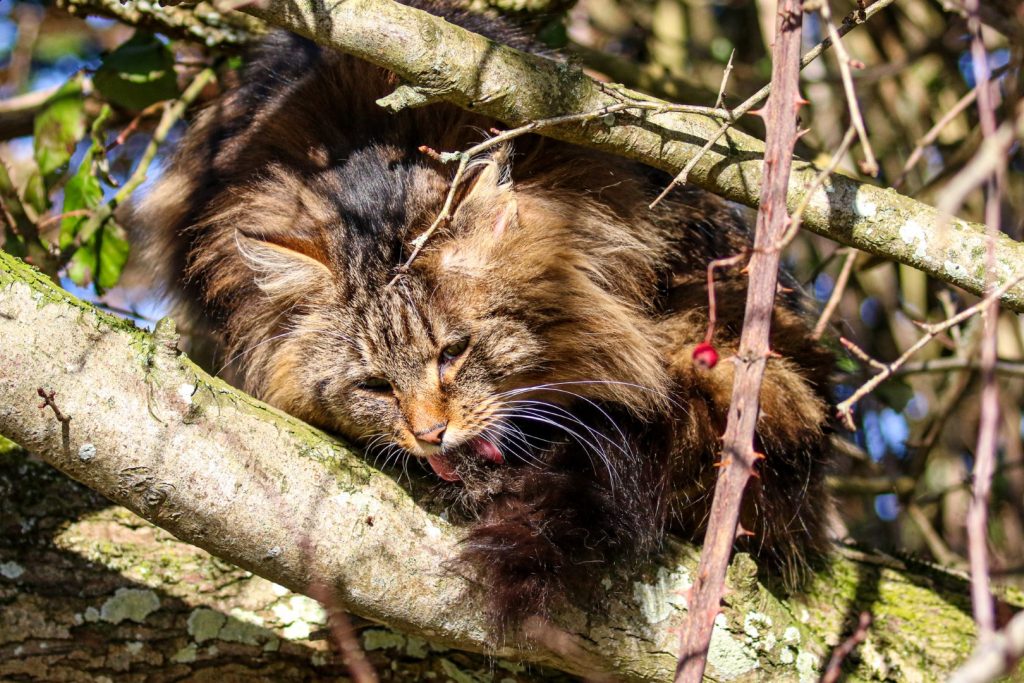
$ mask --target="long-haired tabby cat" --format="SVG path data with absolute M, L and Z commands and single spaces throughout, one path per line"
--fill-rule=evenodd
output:
M 543 614 L 568 590 L 594 576 L 602 561 L 621 561 L 654 551 L 670 529 L 699 540 L 706 521 L 731 389 L 732 363 L 702 370 L 691 357 L 707 326 L 706 267 L 710 259 L 735 253 L 748 243 L 741 217 L 715 196 L 685 188 L 651 211 L 647 205 L 668 178 L 636 163 L 536 137 L 523 139 L 474 163 L 451 220 L 396 283 L 388 287 L 410 244 L 437 216 L 454 171 L 418 149 L 460 150 L 479 140 L 494 122 L 443 104 L 389 115 L 374 103 L 397 85 L 391 73 L 281 33 L 261 45 L 237 86 L 199 114 L 162 177 L 135 207 L 129 220 L 143 245 L 142 256 L 191 319 L 213 331 L 243 388 L 293 415 L 365 445 L 370 456 L 406 456 L 429 465 L 457 508 L 470 518 L 461 556 L 487 590 L 496 623 L 507 628 L 529 614 Z M 773 349 L 762 394 L 757 446 L 767 455 L 747 493 L 741 524 L 754 533 L 738 542 L 792 582 L 826 546 L 827 379 L 832 357 L 812 342 L 794 295 L 777 305 L 772 323 Z M 716 346 L 725 359 L 736 349 L 747 279 L 736 269 L 719 275 Z M 490 37 L 532 50 L 532 43 L 504 25 L 431 4 L 426 8 Z

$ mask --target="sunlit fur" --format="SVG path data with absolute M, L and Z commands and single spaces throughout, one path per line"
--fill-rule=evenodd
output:
M 716 197 L 691 189 L 680 190 L 653 211 L 646 207 L 667 178 L 630 162 L 531 136 L 476 160 L 461 187 L 453 218 L 429 242 L 408 273 L 387 287 L 414 239 L 436 218 L 454 171 L 417 150 L 420 145 L 455 151 L 479 140 L 494 123 L 442 104 L 389 116 L 374 103 L 397 83 L 391 74 L 347 57 L 326 53 L 296 37 L 272 36 L 237 86 L 207 108 L 191 126 L 164 175 L 125 218 L 143 244 L 139 259 L 176 298 L 194 330 L 204 325 L 220 341 L 224 373 L 255 395 L 307 421 L 362 443 L 380 464 L 441 453 L 463 481 L 439 484 L 456 510 L 470 518 L 463 556 L 491 598 L 495 621 L 507 627 L 528 614 L 543 614 L 565 593 L 597 576 L 606 561 L 634 559 L 658 548 L 667 528 L 699 540 L 706 521 L 734 370 L 727 359 L 710 371 L 695 368 L 690 354 L 707 329 L 707 261 L 742 249 L 748 237 L 736 213 Z M 812 343 L 794 294 L 775 310 L 772 346 L 781 356 L 768 362 L 757 446 L 768 455 L 747 494 L 742 524 L 755 533 L 739 542 L 796 585 L 808 562 L 826 549 L 826 401 L 830 356 Z M 736 348 L 747 278 L 736 270 L 720 272 L 717 347 L 725 359 Z M 506 463 L 484 462 L 469 444 L 479 436 L 499 446 Z M 441 423 L 448 425 L 440 446 L 415 438 Z M 442 350 L 468 337 L 468 346 L 456 358 L 442 359 Z M 485 23 L 474 28 L 507 39 L 502 26 Z

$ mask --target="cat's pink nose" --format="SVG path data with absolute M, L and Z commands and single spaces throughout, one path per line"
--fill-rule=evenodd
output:
M 442 441 L 446 428 L 446 424 L 442 423 L 421 432 L 414 434 L 418 440 L 431 444 L 439 445 Z

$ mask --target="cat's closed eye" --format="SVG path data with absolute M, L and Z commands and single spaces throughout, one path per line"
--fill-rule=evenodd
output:
M 382 393 L 391 392 L 393 389 L 391 383 L 385 378 L 373 376 L 363 380 L 357 385 L 359 389 L 376 393 Z

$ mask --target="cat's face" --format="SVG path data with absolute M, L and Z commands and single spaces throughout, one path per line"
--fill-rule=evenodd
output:
M 277 336 L 248 368 L 248 389 L 282 409 L 389 454 L 404 453 L 427 459 L 441 478 L 457 479 L 450 456 L 473 457 L 499 465 L 511 457 L 529 457 L 531 431 L 562 425 L 563 436 L 587 427 L 571 427 L 573 402 L 620 404 L 638 413 L 658 408 L 664 394 L 664 372 L 654 342 L 636 305 L 610 293 L 601 263 L 579 246 L 564 211 L 552 210 L 547 199 L 501 185 L 498 170 L 484 169 L 445 231 L 436 235 L 405 275 L 389 286 L 394 260 L 376 274 L 348 250 L 345 263 L 332 263 L 320 253 L 331 250 L 296 243 L 299 226 L 294 220 L 286 238 L 261 239 L 243 236 L 236 244 L 268 298 L 262 317 Z M 303 205 L 316 205 L 312 196 Z
M 498 464 L 505 460 L 503 451 L 509 448 L 508 417 L 527 397 L 522 393 L 539 381 L 550 358 L 544 338 L 525 321 L 492 306 L 497 299 L 487 289 L 450 282 L 410 278 L 339 308 L 328 307 L 306 321 L 307 329 L 318 328 L 315 339 L 308 336 L 300 354 L 308 360 L 301 371 L 327 426 L 386 452 L 391 445 L 412 455 L 427 458 L 441 477 L 455 479 L 444 454 L 467 450 Z

